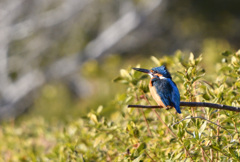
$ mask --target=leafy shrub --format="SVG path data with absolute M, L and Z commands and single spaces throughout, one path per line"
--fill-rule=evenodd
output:
M 113 105 L 119 110 L 108 117 L 102 115 L 102 105 L 95 111 L 91 111 L 86 117 L 64 123 L 47 124 L 41 119 L 34 119 L 23 122 L 19 125 L 3 124 L 0 130 L 0 135 L 1 143 L 0 147 L 1 155 L 1 161 L 46 161 L 50 160 L 59 161 L 132 161 L 136 162 L 141 161 L 177 161 L 181 160 L 192 161 L 214 161 L 218 160 L 225 161 L 229 160 L 236 161 L 240 160 L 239 149 L 239 132 L 240 127 L 239 114 L 240 113 L 209 108 L 199 108 L 181 107 L 182 111 L 182 115 L 176 114 L 174 109 L 167 110 L 163 109 L 156 110 L 142 109 L 131 109 L 127 108 L 127 104 L 156 105 L 155 101 L 151 98 L 148 87 L 149 77 L 131 69 L 131 66 L 128 70 L 120 69 L 120 76 L 113 81 L 120 83 L 125 84 L 127 88 L 125 93 L 117 95 Z M 150 57 L 154 64 L 150 67 L 166 64 L 173 77 L 180 91 L 182 101 L 210 102 L 238 106 L 240 105 L 240 51 L 236 53 L 224 52 L 222 62 L 215 65 L 217 72 L 205 77 L 205 71 L 201 66 L 202 55 L 195 59 L 193 54 L 186 60 L 181 53 L 177 52 L 175 56 L 158 59 L 154 57 Z

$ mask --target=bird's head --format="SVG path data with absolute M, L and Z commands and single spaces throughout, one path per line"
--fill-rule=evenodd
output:
M 152 68 L 151 70 L 139 68 L 132 68 L 135 70 L 145 73 L 149 74 L 151 77 L 156 77 L 160 78 L 165 77 L 163 78 L 168 78 L 172 79 L 171 75 L 170 74 L 167 70 L 165 66 L 163 65 L 164 66 L 156 67 Z

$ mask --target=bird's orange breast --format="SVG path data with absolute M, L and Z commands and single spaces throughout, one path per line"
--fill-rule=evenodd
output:
M 161 106 L 166 107 L 164 103 L 162 102 L 161 98 L 158 94 L 155 87 L 154 87 L 151 82 L 150 80 L 149 86 L 150 92 L 153 98 L 157 103 L 160 107 Z

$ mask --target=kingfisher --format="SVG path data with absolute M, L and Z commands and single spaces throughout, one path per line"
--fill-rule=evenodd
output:
M 179 114 L 181 113 L 180 106 L 180 96 L 179 91 L 176 85 L 172 80 L 171 74 L 168 71 L 164 65 L 163 66 L 157 67 L 152 68 L 151 70 L 139 68 L 133 68 L 133 69 L 141 72 L 146 73 L 151 76 L 151 79 L 149 85 L 150 92 L 153 98 L 157 103 L 159 106 L 166 107 L 174 107 Z

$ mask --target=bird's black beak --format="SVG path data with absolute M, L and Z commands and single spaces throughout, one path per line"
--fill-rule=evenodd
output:
M 137 71 L 138 71 L 149 74 L 151 73 L 150 70 L 146 69 L 138 68 L 132 68 Z

